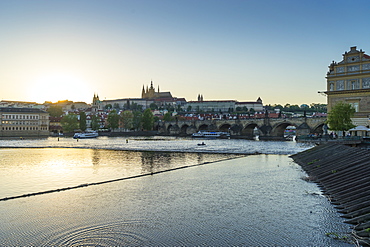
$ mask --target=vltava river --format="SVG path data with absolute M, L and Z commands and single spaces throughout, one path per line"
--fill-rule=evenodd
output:
M 301 178 L 306 175 L 287 155 L 310 148 L 293 142 L 263 142 L 240 140 L 203 140 L 206 146 L 198 146 L 199 140 L 180 138 L 114 138 L 100 137 L 96 139 L 76 141 L 70 138 L 30 140 L 0 140 L 0 198 L 9 197 L 123 178 L 127 179 L 57 192 L 0 201 L 0 246 L 184 246 L 353 246 L 348 243 L 328 237 L 328 232 L 344 236 L 350 231 L 349 226 L 343 223 L 337 212 L 314 184 L 305 182 Z M 148 176 L 131 177 L 144 174 Z M 172 170 L 161 173 L 154 172 Z M 244 155 L 261 153 L 257 155 Z

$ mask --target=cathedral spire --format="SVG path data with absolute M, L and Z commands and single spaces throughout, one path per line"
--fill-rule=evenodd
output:
M 143 84 L 142 93 L 142 98 L 145 98 L 145 88 Z

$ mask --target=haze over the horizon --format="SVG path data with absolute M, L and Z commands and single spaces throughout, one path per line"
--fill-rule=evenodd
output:
M 48 1 L 44 0 L 0 1 L 0 75 L 1 87 L 0 100 L 34 101 L 40 103 L 47 101 L 69 100 L 91 102 L 94 93 L 98 93 L 101 99 L 141 98 L 141 89 L 153 80 L 154 86 L 162 91 L 170 91 L 174 97 L 184 97 L 188 100 L 196 100 L 198 94 L 202 94 L 205 100 L 225 100 L 254 101 L 260 96 L 265 104 L 293 104 L 326 103 L 326 98 L 317 92 L 326 90 L 326 72 L 331 61 L 341 61 L 343 53 L 353 46 L 370 53 L 370 34 L 367 30 L 370 19 L 368 12 L 370 3 L 364 0 L 340 1 L 246 0 L 109 0 L 105 1 L 87 0 Z

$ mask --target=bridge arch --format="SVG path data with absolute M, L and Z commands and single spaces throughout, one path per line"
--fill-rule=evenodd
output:
M 312 128 L 312 132 L 315 133 L 320 134 L 324 134 L 323 128 L 325 124 L 326 123 L 322 123 L 320 124 L 319 124 L 316 126 Z
M 167 129 L 167 133 L 170 134 L 178 134 L 180 133 L 180 129 L 178 125 L 176 124 L 172 125 L 169 125 Z
M 189 125 L 185 124 L 181 126 L 180 130 L 180 134 L 182 135 L 186 135 L 187 133 L 187 131 L 189 127 Z
M 258 125 L 255 123 L 249 123 L 251 124 L 247 124 L 241 131 L 241 135 L 244 136 L 251 138 L 255 137 L 254 136 L 254 130 L 257 126 L 258 129 Z
M 284 138 L 284 134 L 287 127 L 289 126 L 293 126 L 297 127 L 296 125 L 289 122 L 284 122 L 279 124 L 278 124 L 272 128 L 272 130 L 270 134 L 271 134 L 271 136 L 275 137 L 279 137 Z
M 226 132 L 228 132 L 231 127 L 231 124 L 223 124 L 219 127 L 219 131 Z
M 171 129 L 173 125 L 171 124 L 169 124 L 166 129 L 166 133 L 170 133 L 170 129 Z
M 201 124 L 198 128 L 199 131 L 204 130 L 208 130 L 208 125 L 206 124 Z
M 233 135 L 240 135 L 243 128 L 242 124 L 233 124 L 230 128 L 230 134 Z

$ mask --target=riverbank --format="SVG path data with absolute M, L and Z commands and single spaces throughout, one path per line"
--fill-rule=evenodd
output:
M 336 144 L 329 143 L 320 145 L 308 150 L 292 155 L 293 160 L 303 168 L 308 174 L 307 180 L 317 183 L 326 196 L 342 215 L 343 218 L 346 218 L 345 223 L 353 224 L 353 235 L 361 245 L 370 246 L 370 168 L 370 153 L 368 150 Z

